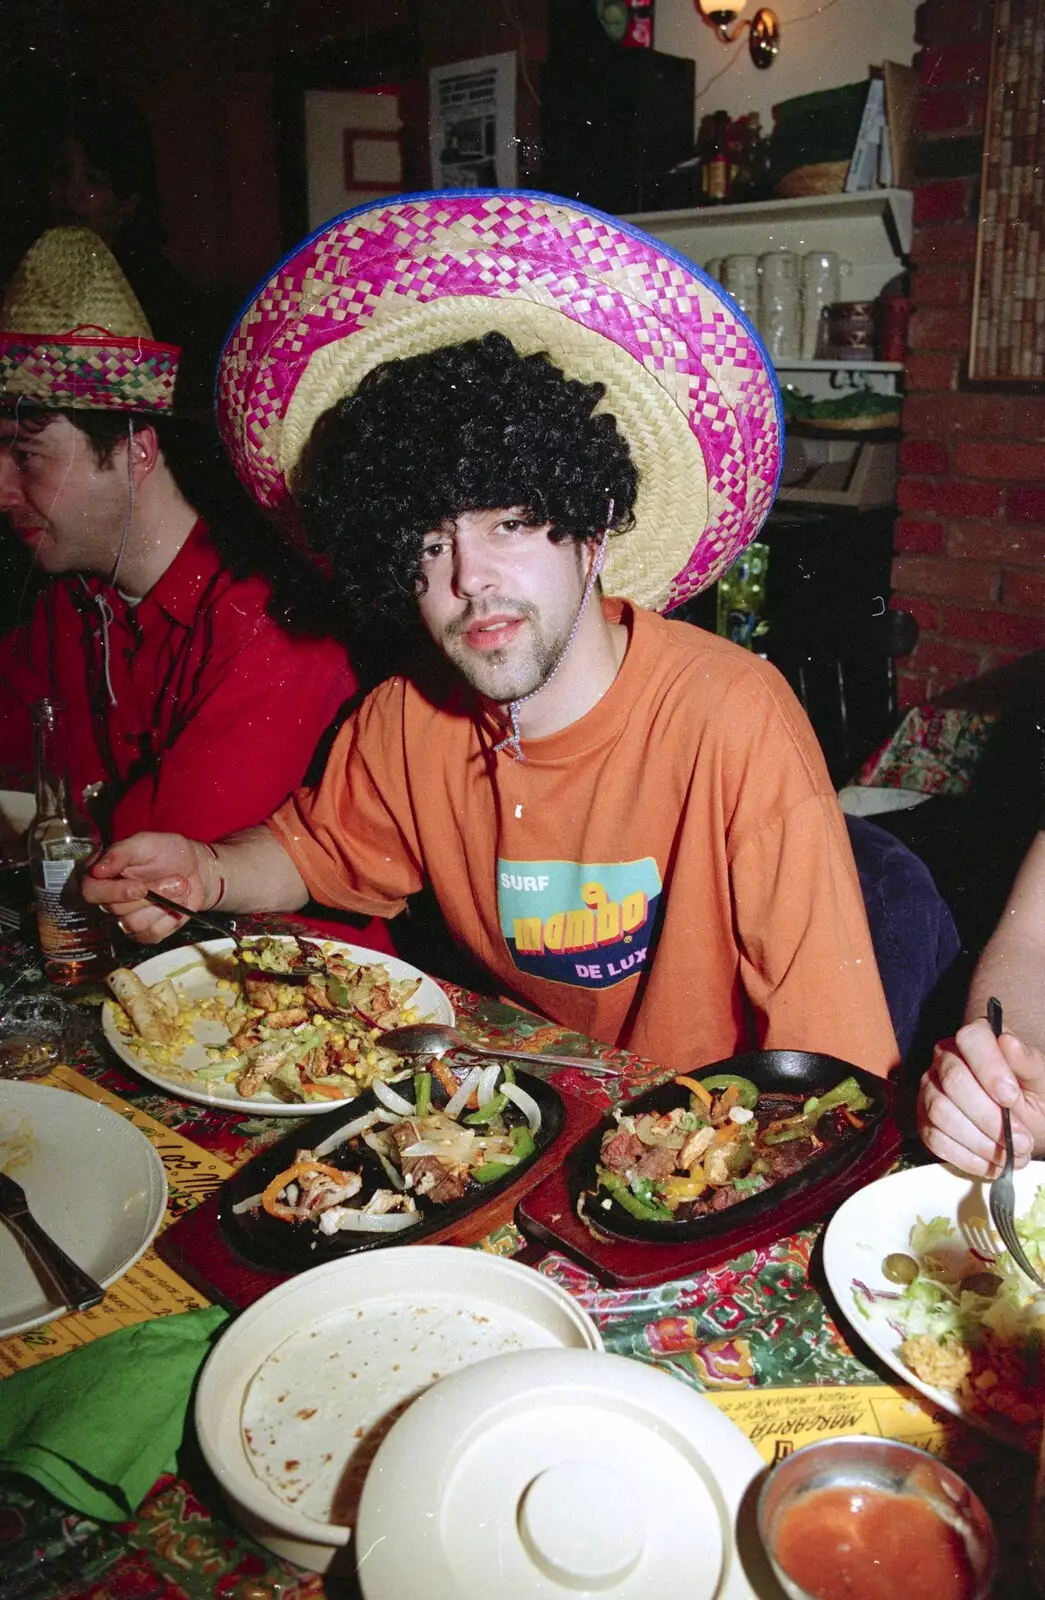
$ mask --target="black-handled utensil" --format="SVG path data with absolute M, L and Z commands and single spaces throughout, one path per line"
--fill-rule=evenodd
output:
M 102 1301 L 105 1291 L 91 1276 L 78 1266 L 43 1229 L 32 1215 L 22 1186 L 8 1174 L 0 1171 L 0 1214 L 25 1245 L 30 1261 L 40 1266 L 57 1295 L 59 1303 L 74 1311 L 86 1310 Z
M 1016 1232 L 1014 1212 L 1015 1199 L 1013 1182 L 1014 1158 L 1010 1108 L 1002 1107 L 1002 1119 L 1005 1148 L 1005 1161 L 1002 1172 L 991 1184 L 988 1193 L 988 1204 L 993 1222 L 1010 1255 L 1024 1273 L 1041 1287 L 1045 1289 L 1045 1278 L 1034 1268 L 1026 1255 Z M 1003 1025 L 1002 1006 L 994 996 L 987 1001 L 987 1016 L 995 1038 L 1000 1037 Z

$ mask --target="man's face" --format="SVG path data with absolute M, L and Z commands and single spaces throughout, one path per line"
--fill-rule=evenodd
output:
M 592 554 L 588 546 L 570 537 L 556 543 L 549 536 L 549 525 L 528 526 L 519 508 L 462 512 L 455 521 L 424 536 L 422 564 L 428 587 L 418 599 L 419 614 L 432 638 L 473 688 L 489 699 L 504 704 L 528 695 L 543 683 L 563 651 L 576 619 Z
M 90 228 L 111 245 L 128 216 L 137 208 L 138 196 L 121 197 L 117 195 L 109 175 L 92 164 L 81 141 L 76 138 L 68 138 L 62 141 L 53 172 L 51 184 L 51 201 L 56 220 L 65 225 Z
M 0 513 L 6 514 L 17 537 L 28 547 L 36 564 L 51 575 L 78 570 L 106 575 L 112 567 L 128 505 L 124 452 L 118 449 L 110 462 L 99 466 L 88 438 L 63 415 L 57 414 L 36 432 L 20 425 L 14 417 L 0 417 Z

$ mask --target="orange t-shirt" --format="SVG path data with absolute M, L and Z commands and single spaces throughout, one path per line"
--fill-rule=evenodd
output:
M 814 734 L 783 677 L 759 658 L 706 632 L 609 599 L 605 614 L 630 629 L 625 660 L 609 690 L 588 714 L 559 733 L 523 743 L 524 761 L 492 748 L 504 731 L 464 686 L 430 698 L 402 677 L 381 684 L 340 732 L 319 787 L 293 794 L 269 822 L 317 900 L 368 914 L 392 915 L 429 879 L 451 932 L 507 994 L 558 1023 L 681 1071 L 757 1046 L 829 1052 L 884 1076 L 899 1060 L 844 823 Z

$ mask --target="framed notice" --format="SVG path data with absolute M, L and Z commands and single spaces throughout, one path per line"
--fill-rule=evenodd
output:
M 989 382 L 1035 383 L 1045 381 L 1045 108 L 1040 87 L 1045 80 L 1045 0 L 995 0 L 993 46 L 984 145 L 969 370 L 970 379 Z
M 432 182 L 434 188 L 513 187 L 517 186 L 516 90 L 516 55 L 514 51 L 430 69 L 430 141 Z

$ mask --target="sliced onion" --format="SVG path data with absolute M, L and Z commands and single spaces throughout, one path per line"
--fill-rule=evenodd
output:
M 238 1202 L 233 1205 L 231 1209 L 233 1215 L 239 1215 L 258 1208 L 262 1202 L 262 1197 L 261 1192 Z
M 497 1080 L 501 1072 L 501 1065 L 496 1061 L 482 1070 L 477 1092 L 478 1105 L 481 1109 L 486 1106 L 494 1094 Z
M 343 1231 L 376 1232 L 398 1232 L 416 1225 L 421 1219 L 421 1213 L 417 1211 L 404 1212 L 400 1211 L 375 1214 L 346 1208 L 337 1219 L 337 1229 Z
M 542 1119 L 540 1108 L 535 1099 L 526 1091 L 515 1084 L 505 1082 L 501 1088 L 501 1092 L 524 1113 L 528 1122 L 530 1133 L 535 1136 L 541 1127 Z
M 388 1179 L 396 1190 L 402 1192 L 405 1186 L 403 1176 L 388 1158 L 380 1147 L 375 1135 L 365 1131 L 363 1135 L 364 1141 L 376 1154 Z
M 388 1109 L 403 1117 L 415 1115 L 415 1106 L 390 1088 L 386 1082 L 378 1078 L 373 1080 L 371 1087 L 376 1098 Z
M 320 1160 L 343 1143 L 371 1126 L 376 1122 L 384 1120 L 383 1114 L 375 1109 L 347 1123 L 319 1143 L 312 1151 L 313 1159 Z
M 445 1115 L 451 1118 L 455 1118 L 465 1106 L 473 1093 L 476 1089 L 482 1076 L 483 1068 L 476 1067 L 470 1070 L 460 1084 L 457 1090 L 448 1102 L 445 1108 Z

